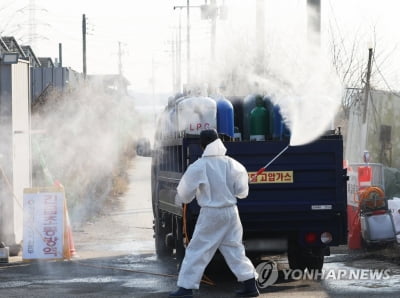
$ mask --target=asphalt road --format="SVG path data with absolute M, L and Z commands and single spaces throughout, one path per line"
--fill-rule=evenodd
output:
M 152 215 L 150 189 L 150 158 L 136 157 L 129 172 L 130 181 L 129 190 L 122 196 L 114 201 L 110 208 L 104 209 L 102 214 L 81 226 L 74 226 L 73 233 L 76 255 L 71 261 L 57 261 L 25 262 L 19 257 L 14 257 L 9 264 L 0 264 L 0 297 L 167 297 L 169 292 L 175 289 L 178 270 L 174 259 L 160 260 L 155 256 L 152 223 Z M 303 277 L 295 272 L 289 273 L 285 255 L 267 257 L 277 263 L 278 269 L 277 279 L 272 285 L 261 289 L 261 297 L 400 297 L 400 269 L 399 252 L 398 248 L 368 252 L 349 252 L 346 247 L 334 248 L 332 256 L 326 258 L 324 268 L 325 272 L 323 278 Z M 195 292 L 195 297 L 234 297 L 234 292 L 239 286 L 223 261 L 214 261 L 205 272 L 215 285 L 202 284 L 200 290 Z M 371 276 L 371 270 L 382 276 Z

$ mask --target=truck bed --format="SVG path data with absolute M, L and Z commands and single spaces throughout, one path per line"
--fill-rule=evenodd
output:
M 340 134 L 331 133 L 307 145 L 290 147 L 269 166 L 257 179 L 256 183 L 250 183 L 249 197 L 237 201 L 243 228 L 243 239 L 247 252 L 257 257 L 276 252 L 286 252 L 290 269 L 322 269 L 324 256 L 329 254 L 329 247 L 347 243 L 347 173 L 343 166 L 343 140 Z M 191 238 L 200 209 L 195 199 L 184 208 L 175 204 L 176 187 L 188 166 L 201 157 L 202 151 L 199 145 L 199 136 L 185 136 L 158 139 L 152 152 L 152 195 L 154 219 L 155 244 L 157 255 L 162 256 L 175 254 L 177 259 L 183 258 L 185 249 L 184 238 Z M 228 155 L 242 163 L 248 171 L 250 179 L 261 168 L 277 156 L 288 144 L 288 140 L 248 141 L 225 141 Z

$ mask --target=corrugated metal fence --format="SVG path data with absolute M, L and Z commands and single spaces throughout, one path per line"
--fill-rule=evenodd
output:
M 69 69 L 64 67 L 57 67 L 55 68 L 31 68 L 32 96 L 32 103 L 34 103 L 46 88 L 50 86 L 62 90 L 65 88 L 68 83 L 69 79 Z

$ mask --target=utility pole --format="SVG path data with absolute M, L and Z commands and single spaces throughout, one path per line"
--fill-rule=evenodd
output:
M 123 74 L 122 65 L 122 54 L 121 43 L 119 40 L 118 45 L 118 90 L 119 94 L 122 94 L 122 72 Z
M 181 66 L 181 21 L 179 18 L 179 26 L 178 30 L 179 30 L 176 34 L 175 44 L 176 54 L 176 60 L 175 58 L 176 64 L 176 92 L 180 92 L 181 90 L 181 77 L 182 73 Z
M 62 68 L 62 43 L 59 43 L 59 63 L 58 67 L 61 68 Z M 61 69 L 62 84 L 62 88 L 64 91 L 65 84 L 64 71 L 65 70 Z
M 85 81 L 86 79 L 87 72 L 86 61 L 86 18 L 85 14 L 83 14 L 82 19 L 82 29 L 83 53 L 83 75 Z
M 172 64 L 171 62 L 172 68 L 172 89 L 174 93 L 178 90 L 177 84 L 176 69 L 177 71 L 176 62 L 176 50 L 175 45 L 176 47 L 176 41 L 174 37 L 174 34 L 172 34 L 171 43 L 171 52 Z
M 152 88 L 153 106 L 153 119 L 155 125 L 157 119 L 156 114 L 156 107 L 155 109 L 156 104 L 155 87 L 155 67 L 154 52 L 152 55 L 152 80 L 151 78 L 152 84 Z
M 181 92 L 182 78 L 182 41 L 181 22 L 182 17 L 181 19 L 182 14 L 180 9 L 179 16 L 179 23 L 177 47 L 177 66 L 178 64 L 177 71 L 177 78 L 178 92 Z
M 186 84 L 189 85 L 190 83 L 190 76 L 191 78 L 190 71 L 190 14 L 189 10 L 190 6 L 189 4 L 189 0 L 187 0 L 187 2 L 186 6 L 174 6 L 174 10 L 178 8 L 181 10 L 186 8 L 187 12 L 187 24 L 186 28 L 187 38 L 187 54 L 186 52 L 187 58 L 187 79 Z M 179 55 L 179 63 L 178 61 L 179 67 L 179 80 L 181 80 L 181 72 L 180 74 L 181 66 L 181 56 L 180 58 L 181 52 L 181 40 L 182 42 L 181 35 L 181 15 L 180 13 L 179 20 L 179 45 L 178 49 Z
M 122 75 L 122 54 L 121 43 L 119 40 L 118 45 L 118 72 L 120 78 Z
M 369 48 L 368 67 L 367 65 L 366 81 L 364 91 L 364 105 L 363 120 L 363 124 L 364 122 L 365 124 L 367 115 L 369 98 L 370 88 L 370 78 L 371 74 L 372 62 L 373 49 L 371 48 Z
M 59 43 L 59 67 L 62 67 L 63 63 L 62 65 L 62 43 Z
M 214 66 L 215 60 L 215 54 L 216 34 L 216 27 L 217 11 L 216 0 L 211 0 L 210 6 L 211 14 L 211 62 Z
M 189 0 L 187 0 L 187 85 L 191 84 L 190 83 L 191 78 L 190 71 L 190 21 Z
M 314 45 L 320 46 L 321 32 L 321 0 L 307 0 L 307 32 L 309 41 Z
M 258 64 L 257 71 L 261 75 L 264 71 L 264 58 L 265 36 L 265 1 L 263 0 L 256 0 L 256 31 L 257 53 L 257 66 Z

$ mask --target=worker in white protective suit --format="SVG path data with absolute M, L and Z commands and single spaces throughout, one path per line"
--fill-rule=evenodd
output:
M 200 133 L 200 142 L 204 151 L 201 158 L 189 166 L 181 179 L 177 189 L 176 204 L 189 203 L 196 197 L 198 203 L 201 208 L 192 238 L 189 243 L 180 270 L 177 284 L 178 290 L 171 293 L 169 297 L 193 297 L 193 289 L 198 289 L 205 269 L 218 249 L 219 249 L 231 270 L 235 275 L 239 282 L 243 282 L 243 289 L 235 293 L 240 297 L 255 297 L 259 295 L 256 283 L 256 272 L 254 266 L 246 256 L 242 240 L 243 230 L 236 203 L 238 198 L 242 199 L 248 196 L 248 175 L 244 166 L 235 160 L 225 155 L 226 149 L 215 130 L 205 130 Z

